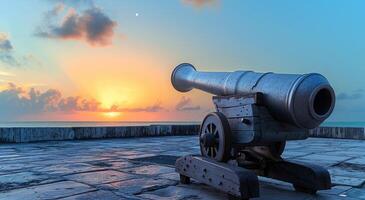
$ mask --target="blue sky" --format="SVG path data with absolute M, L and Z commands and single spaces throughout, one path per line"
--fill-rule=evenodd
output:
M 1 77 L 19 85 L 40 81 L 46 86 L 38 89 L 56 88 L 68 95 L 81 95 L 97 99 L 97 95 L 92 94 L 93 87 L 87 88 L 77 81 L 83 79 L 82 72 L 75 72 L 66 65 L 69 60 L 77 59 L 76 54 L 100 54 L 104 52 L 119 52 L 122 58 L 127 59 L 134 55 L 149 57 L 155 62 L 149 65 L 148 62 L 142 64 L 134 63 L 142 74 L 146 74 L 150 72 L 162 80 L 161 84 L 169 84 L 169 75 L 173 67 L 182 62 L 189 62 L 204 70 L 223 71 L 242 70 L 269 71 L 287 73 L 301 73 L 318 72 L 326 76 L 332 84 L 339 98 L 333 115 L 330 120 L 339 121 L 364 121 L 365 107 L 364 87 L 365 83 L 363 76 L 365 72 L 365 22 L 364 1 L 319 0 L 303 1 L 261 1 L 163 0 L 159 1 L 135 0 L 111 1 L 113 0 L 77 1 L 22 0 L 18 1 L 3 0 L 0 4 L 0 33 L 6 33 L 14 48 L 14 56 L 32 55 L 42 63 L 41 67 L 35 62 L 16 68 L 0 62 L 0 71 L 16 74 L 15 78 Z M 63 4 L 79 13 L 91 7 L 96 7 L 117 24 L 113 30 L 113 40 L 110 46 L 91 46 L 81 39 L 66 39 L 44 38 L 35 36 L 36 29 L 44 23 L 44 15 L 58 4 Z M 166 87 L 161 95 L 167 98 L 150 95 L 151 102 L 140 102 L 134 106 L 141 106 L 160 101 L 171 113 L 175 103 L 187 97 L 191 98 L 190 104 L 198 105 L 203 109 L 192 111 L 179 119 L 185 119 L 193 116 L 199 118 L 211 107 L 210 96 L 196 91 L 185 94 L 179 94 L 170 87 Z M 79 68 L 88 69 L 89 65 L 77 63 Z M 114 71 L 117 66 L 111 66 L 109 71 Z M 126 66 L 119 66 L 126 73 Z M 180 116 L 179 112 L 172 115 Z

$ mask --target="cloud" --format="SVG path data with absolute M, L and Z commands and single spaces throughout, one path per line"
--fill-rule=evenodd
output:
M 42 66 L 42 62 L 38 60 L 35 56 L 31 54 L 23 56 L 16 56 L 14 52 L 14 47 L 7 34 L 3 33 L 0 32 L 0 61 L 5 64 L 9 66 L 16 67 L 33 65 Z
M 49 11 L 45 14 L 44 25 L 38 28 L 35 35 L 40 37 L 49 38 L 69 40 L 80 40 L 85 41 L 90 44 L 94 46 L 105 46 L 111 44 L 114 34 L 114 30 L 117 25 L 117 23 L 104 14 L 100 8 L 93 7 L 85 10 L 81 13 L 78 13 L 74 8 L 70 7 L 65 15 L 61 16 L 61 15 L 65 8 L 64 4 L 57 4 L 53 9 Z M 60 22 L 54 22 L 54 18 L 61 18 Z
M 50 18 L 56 17 L 58 15 L 63 11 L 64 11 L 65 7 L 65 4 L 63 3 L 58 3 L 53 7 L 54 8 L 50 10 L 45 13 L 45 17 L 49 19 Z
M 110 110 L 107 111 L 120 112 L 156 112 L 164 110 L 166 110 L 162 107 L 161 102 L 158 102 L 154 104 L 155 105 L 144 107 L 138 108 L 120 108 L 117 106 L 116 105 L 112 106 Z
M 199 110 L 201 109 L 199 105 L 193 106 L 192 104 L 192 100 L 190 98 L 186 97 L 183 96 L 177 104 L 176 103 L 175 109 L 178 111 L 188 111 Z
M 154 105 L 140 108 L 121 108 L 115 105 L 107 109 L 100 107 L 101 103 L 94 99 L 90 99 L 77 96 L 72 96 L 64 97 L 60 91 L 56 89 L 49 89 L 43 92 L 33 88 L 27 90 L 12 83 L 9 83 L 6 89 L 0 92 L 0 119 L 7 119 L 5 120 L 13 119 L 26 114 L 34 114 L 56 112 L 72 113 L 75 112 L 156 112 L 164 110 L 160 102 L 153 104 Z
M 8 65 L 13 66 L 20 66 L 20 64 L 17 60 L 13 55 L 13 46 L 7 34 L 3 33 L 0 32 L 0 61 Z
M 0 71 L 0 76 L 11 77 L 16 76 L 13 74 L 8 72 L 2 71 Z
M 57 2 L 58 4 L 71 5 L 69 6 L 80 7 L 84 6 L 91 7 L 95 7 L 95 4 L 93 0 L 48 0 L 49 2 L 53 4 L 55 2 Z
M 17 59 L 10 53 L 0 53 L 0 61 L 1 61 L 6 64 L 10 66 L 17 67 L 21 66 L 21 65 Z
M 355 100 L 363 98 L 364 94 L 364 90 L 363 89 L 359 89 L 357 90 L 356 90 L 351 93 L 349 93 L 343 92 L 337 95 L 337 99 L 340 100 Z
M 8 36 L 4 33 L 0 33 L 0 51 L 4 52 L 8 52 L 12 50 L 13 48 L 13 47 L 9 39 L 8 40 Z
M 188 5 L 194 6 L 194 7 L 198 8 L 202 8 L 202 7 L 215 5 L 218 1 L 219 0 L 182 0 L 182 2 Z

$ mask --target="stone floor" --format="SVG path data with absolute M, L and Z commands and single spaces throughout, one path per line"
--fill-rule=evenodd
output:
M 186 200 L 209 199 L 226 199 L 226 196 L 211 188 L 195 182 L 189 185 L 181 185 L 178 181 L 178 177 L 171 164 L 177 156 L 200 153 L 196 136 L 192 136 L 164 137 L 76 141 L 71 141 L 19 144 L 0 144 L 0 199 L 10 200 L 15 199 L 65 199 L 69 200 L 104 199 L 153 199 L 159 200 L 182 199 Z M 297 192 L 288 184 L 260 177 L 260 199 L 280 200 L 289 199 L 365 199 L 365 141 L 332 139 L 319 139 L 311 138 L 304 141 L 294 141 L 287 144 L 284 156 L 289 159 L 312 162 L 324 166 L 329 169 L 334 185 L 333 189 L 319 192 L 316 196 Z

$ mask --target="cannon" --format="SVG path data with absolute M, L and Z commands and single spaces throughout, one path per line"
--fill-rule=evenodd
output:
M 208 114 L 204 119 L 201 125 L 199 135 L 199 143 L 202 156 L 186 156 L 179 158 L 176 162 L 176 170 L 180 175 L 181 183 L 188 183 L 193 178 L 228 193 L 233 198 L 246 199 L 259 196 L 259 185 L 257 175 L 272 178 L 292 183 L 295 190 L 314 194 L 318 190 L 331 189 L 331 181 L 328 171 L 322 167 L 308 163 L 288 161 L 281 157 L 287 140 L 299 140 L 308 138 L 309 130 L 319 126 L 323 121 L 329 117 L 335 107 L 335 93 L 327 79 L 319 73 L 302 74 L 295 74 L 259 73 L 251 71 L 219 72 L 198 72 L 192 64 L 184 63 L 177 66 L 173 71 L 171 77 L 171 82 L 176 91 L 187 92 L 195 88 L 213 94 L 213 102 L 217 111 Z

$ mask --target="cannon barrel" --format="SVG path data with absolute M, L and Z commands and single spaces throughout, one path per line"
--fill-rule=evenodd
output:
M 335 95 L 334 91 L 326 78 L 320 74 L 316 73 L 303 74 L 278 74 L 270 72 L 266 73 L 259 73 L 251 71 L 219 72 L 198 72 L 193 65 L 186 63 L 182 63 L 175 68 L 171 76 L 171 81 L 174 88 L 181 92 L 187 92 L 195 88 L 216 95 L 224 96 L 233 95 L 242 95 L 256 93 L 262 93 L 263 97 L 262 101 L 276 120 L 286 122 L 302 128 L 310 129 L 319 126 L 332 113 L 335 103 Z

